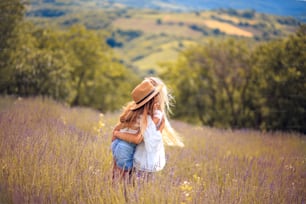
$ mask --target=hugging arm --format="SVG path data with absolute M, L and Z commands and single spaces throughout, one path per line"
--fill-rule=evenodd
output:
M 117 138 L 118 138 L 125 141 L 136 144 L 140 144 L 143 140 L 143 136 L 142 135 L 140 132 L 140 131 L 136 134 L 122 132 L 118 131 L 120 130 L 122 126 L 121 127 L 121 123 L 118 123 L 115 127 L 113 131 L 112 140 L 112 141 Z

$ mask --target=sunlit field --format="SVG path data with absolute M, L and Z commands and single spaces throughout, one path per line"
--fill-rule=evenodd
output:
M 162 62 L 168 62 L 172 59 L 173 59 L 177 58 L 178 54 L 174 49 L 167 48 L 169 49 L 160 49 L 159 52 L 155 52 L 149 55 L 142 59 L 136 61 L 135 65 L 142 68 L 142 70 L 154 70 L 154 69 L 156 66 L 156 70 L 155 71 L 159 72 L 163 70 L 162 69 L 158 67 L 158 64 Z
M 225 23 L 213 20 L 207 20 L 206 22 L 205 20 L 205 25 L 211 28 L 217 29 L 221 30 L 221 31 L 231 35 L 235 35 L 247 37 L 253 37 L 253 34 L 249 32 L 236 27 L 237 26 L 233 26 L 227 23 Z
M 139 18 L 139 19 L 135 18 L 131 19 L 122 18 L 114 21 L 113 24 L 116 28 L 119 28 L 123 30 L 139 30 L 145 33 L 154 34 L 160 34 L 162 33 L 172 35 L 178 37 L 189 37 L 191 36 L 195 38 L 198 38 L 202 36 L 202 34 L 187 27 L 178 25 L 174 25 L 158 24 L 157 25 L 156 20 L 152 19 Z
M 178 121 L 172 121 L 173 125 L 183 138 L 185 144 L 184 148 L 166 146 L 167 164 L 164 170 L 147 183 L 137 180 L 132 184 L 112 183 L 112 157 L 110 149 L 111 132 L 119 114 L 103 114 L 89 108 L 72 108 L 48 99 L 39 98 L 29 99 L 17 99 L 2 97 L 0 103 L 0 203 L 130 203 L 259 203 L 274 203 L 281 204 L 296 203 L 301 204 L 306 202 L 306 137 L 298 134 L 280 133 L 266 133 L 248 130 L 233 131 L 194 126 Z

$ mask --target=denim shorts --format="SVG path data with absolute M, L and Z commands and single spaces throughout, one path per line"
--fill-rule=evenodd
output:
M 133 157 L 135 152 L 136 146 L 136 144 L 126 142 L 126 141 L 119 139 L 115 139 L 112 143 L 111 147 L 114 158 L 117 166 L 125 170 L 129 170 L 132 169 L 133 165 Z

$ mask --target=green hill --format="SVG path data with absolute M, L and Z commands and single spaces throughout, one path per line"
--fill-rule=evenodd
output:
M 239 38 L 243 38 L 249 41 L 256 42 L 282 37 L 294 32 L 300 23 L 292 18 L 268 15 L 267 14 L 257 13 L 253 10 L 243 10 L 223 9 L 211 11 L 193 12 L 168 12 L 155 10 L 135 9 L 130 9 L 123 5 L 106 3 L 102 5 L 89 1 L 77 1 L 74 3 L 67 1 L 58 2 L 54 3 L 37 3 L 28 8 L 26 17 L 37 25 L 63 29 L 76 24 L 84 24 L 87 28 L 107 31 L 109 34 L 107 41 L 110 46 L 114 48 L 118 56 L 125 65 L 136 69 L 140 69 L 143 73 L 160 71 L 160 62 L 176 60 L 178 53 L 187 47 L 197 43 L 204 43 L 211 39 L 222 39 L 228 37 Z

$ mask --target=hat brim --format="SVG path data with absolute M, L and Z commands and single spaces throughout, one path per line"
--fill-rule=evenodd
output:
M 136 110 L 140 108 L 144 105 L 149 101 L 161 91 L 162 87 L 162 85 L 157 85 L 159 86 L 156 86 L 153 92 L 143 100 L 139 103 L 135 103 L 134 101 L 134 103 L 131 107 L 130 110 Z

